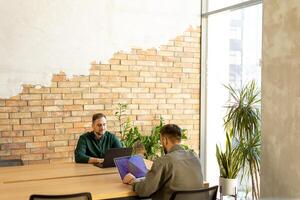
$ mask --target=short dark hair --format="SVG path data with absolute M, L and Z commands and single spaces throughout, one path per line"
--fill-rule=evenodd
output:
M 161 128 L 160 133 L 162 136 L 166 136 L 167 137 L 173 141 L 178 140 L 176 141 L 181 141 L 182 134 L 182 130 L 181 129 L 178 125 L 174 124 L 167 124 L 165 125 Z
M 106 116 L 102 113 L 97 113 L 93 115 L 92 120 L 93 124 L 97 119 L 103 118 L 103 116 L 106 120 Z

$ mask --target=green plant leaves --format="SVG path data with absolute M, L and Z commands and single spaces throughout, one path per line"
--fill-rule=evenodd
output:
M 117 109 L 116 113 L 115 111 L 115 116 L 119 122 L 120 128 L 120 134 L 121 142 L 124 147 L 134 147 L 134 145 L 138 142 L 142 144 L 145 150 L 145 155 L 146 159 L 154 160 L 156 158 L 164 154 L 163 148 L 162 147 L 160 143 L 160 131 L 163 125 L 164 125 L 164 121 L 162 117 L 160 117 L 160 119 L 159 124 L 153 127 L 150 135 L 143 135 L 137 126 L 133 125 L 133 123 L 130 119 L 129 117 L 125 118 L 125 113 L 127 108 L 127 104 L 118 104 Z M 187 135 L 187 130 L 183 128 L 182 133 L 182 139 L 184 140 L 188 138 Z M 185 149 L 189 149 L 190 148 L 186 145 L 182 145 Z M 124 118 L 126 119 L 124 122 Z
M 229 133 L 226 133 L 226 148 L 225 152 L 220 151 L 220 146 L 216 145 L 216 155 L 217 159 L 220 169 L 220 176 L 224 178 L 232 179 L 236 178 L 242 166 L 242 153 L 239 148 L 239 146 L 232 148 L 232 141 Z
M 224 127 L 227 134 L 228 132 L 230 138 L 233 139 L 235 146 L 231 152 L 232 152 L 236 149 L 240 152 L 243 174 L 242 179 L 244 175 L 248 175 L 251 177 L 253 198 L 258 199 L 259 195 L 259 178 L 261 155 L 261 143 L 260 120 L 260 91 L 258 90 L 254 81 L 251 81 L 245 86 L 240 89 L 234 89 L 231 85 L 225 86 L 228 90 L 230 95 L 230 102 L 225 106 L 227 109 L 227 113 L 224 119 Z M 220 172 L 222 177 L 222 173 L 228 175 L 230 171 L 221 168 L 230 167 L 226 165 L 221 159 L 229 159 L 229 157 L 225 157 L 221 151 L 217 148 L 217 156 L 218 162 L 220 166 Z M 230 151 L 230 145 L 226 146 L 226 150 L 225 155 L 233 157 L 234 155 L 229 153 Z M 229 142 L 228 133 L 227 135 L 227 143 Z

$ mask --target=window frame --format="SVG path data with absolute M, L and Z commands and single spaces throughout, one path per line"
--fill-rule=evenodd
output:
M 207 161 L 206 157 L 207 153 L 207 72 L 208 36 L 208 18 L 209 16 L 223 12 L 232 11 L 241 9 L 257 5 L 262 4 L 262 0 L 250 0 L 225 7 L 220 8 L 216 10 L 208 11 L 208 4 L 209 0 L 201 0 L 201 67 L 200 90 L 200 158 L 202 165 L 202 172 L 204 180 L 208 179 L 207 178 Z

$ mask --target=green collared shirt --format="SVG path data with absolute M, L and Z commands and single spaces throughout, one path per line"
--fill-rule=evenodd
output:
M 88 132 L 80 136 L 79 140 L 78 141 L 77 146 L 75 150 L 75 159 L 76 163 L 88 163 L 89 158 L 92 157 L 99 158 L 103 158 L 107 150 L 111 148 L 121 148 L 122 146 L 118 138 L 113 134 L 107 131 L 103 135 L 100 139 L 96 139 L 94 132 Z

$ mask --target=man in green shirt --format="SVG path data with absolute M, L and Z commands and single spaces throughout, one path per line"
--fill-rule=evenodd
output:
M 85 133 L 81 135 L 78 141 L 77 146 L 75 150 L 75 159 L 76 163 L 92 163 L 94 164 L 103 162 L 103 158 L 107 150 L 111 148 L 121 148 L 122 146 L 118 138 L 113 134 L 106 130 L 107 126 L 106 121 L 106 117 L 103 113 L 98 113 L 93 115 L 92 120 L 92 125 L 93 131 Z

